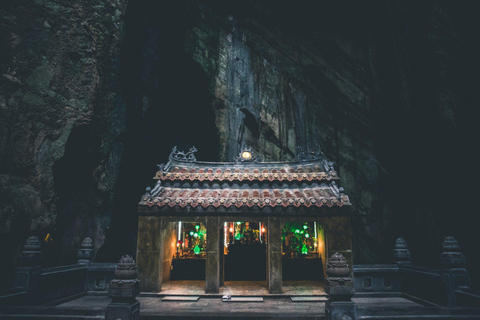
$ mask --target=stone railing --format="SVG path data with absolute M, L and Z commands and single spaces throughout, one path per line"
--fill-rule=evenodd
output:
M 78 263 L 71 265 L 46 268 L 41 268 L 42 258 L 41 246 L 37 236 L 32 236 L 26 242 L 21 253 L 17 258 L 17 267 L 10 288 L 6 290 L 0 291 L 0 305 L 8 306 L 23 305 L 53 305 L 76 298 L 83 295 L 88 291 L 99 291 L 105 294 L 108 292 L 110 283 L 114 277 L 114 272 L 117 266 L 117 263 L 98 263 L 92 262 L 95 255 L 93 248 L 93 242 L 89 237 L 84 240 L 78 253 Z
M 443 251 L 440 257 L 440 268 L 436 269 L 414 266 L 411 262 L 411 255 L 406 242 L 403 238 L 397 238 L 393 255 L 395 264 L 389 265 L 358 265 L 354 266 L 355 283 L 356 295 L 383 295 L 394 294 L 407 296 L 425 304 L 431 304 L 443 306 L 480 306 L 480 291 L 472 289 L 470 283 L 470 277 L 467 269 L 465 256 L 460 252 L 460 248 L 455 238 L 447 236 L 443 244 Z

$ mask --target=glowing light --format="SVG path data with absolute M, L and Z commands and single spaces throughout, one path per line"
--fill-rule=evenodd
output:
M 247 151 L 243 151 L 241 155 L 243 159 L 251 159 L 252 155 L 251 152 Z
M 317 247 L 317 243 L 314 243 L 314 246 Z
M 296 228 L 295 233 L 299 234 L 297 233 L 300 233 L 300 231 L 301 230 L 297 229 Z
M 262 232 L 265 232 L 265 228 L 262 228 Z
M 199 254 L 200 253 L 200 249 L 198 245 L 198 243 L 194 248 L 194 252 L 195 254 Z
M 308 253 L 308 249 L 306 245 L 307 244 L 303 244 L 301 251 L 302 254 L 306 254 Z
M 305 235 L 306 238 L 309 238 L 310 236 L 307 232 Z
M 198 233 L 194 233 L 194 237 L 197 238 L 198 237 Z
M 191 236 L 195 235 L 194 234 L 193 230 L 192 232 L 191 230 L 189 234 L 191 235 L 189 236 Z
M 304 229 L 306 230 L 308 227 L 307 225 L 304 225 L 303 228 Z
M 201 228 L 200 227 L 199 225 L 196 225 L 195 228 L 197 231 Z
M 229 231 L 232 232 L 233 232 L 233 228 L 230 228 Z
M 236 222 L 237 225 L 240 225 L 242 223 L 240 222 Z
M 47 233 L 46 238 L 45 236 L 44 242 L 52 242 L 53 240 L 50 234 L 51 233 Z
M 180 220 L 178 223 L 178 235 L 177 239 L 179 240 L 181 239 L 182 223 Z

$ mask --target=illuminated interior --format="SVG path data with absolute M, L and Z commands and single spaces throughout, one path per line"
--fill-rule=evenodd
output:
M 325 248 L 324 235 L 324 230 L 321 225 L 314 221 L 306 222 L 287 222 L 282 229 L 282 266 L 283 280 L 322 280 L 324 275 Z
M 262 225 L 262 222 L 243 222 L 240 221 L 236 222 L 224 222 L 224 252 L 227 256 L 229 251 L 228 249 L 230 245 L 235 244 L 247 244 L 262 243 L 266 243 L 266 229 L 265 225 Z
M 256 221 L 237 221 L 233 222 L 224 222 L 224 263 L 225 281 L 248 280 L 266 280 L 266 254 L 267 228 L 264 223 Z
M 172 239 L 172 243 L 175 247 L 171 254 L 169 251 L 171 260 L 170 270 L 166 271 L 170 273 L 169 280 L 205 280 L 205 271 L 207 235 L 205 225 L 199 222 L 188 222 L 181 221 L 174 223 L 175 227 L 171 231 L 169 235 Z
M 174 259 L 188 259 L 205 258 L 205 250 L 207 235 L 205 226 L 201 223 L 177 222 L 177 234 L 176 251 Z

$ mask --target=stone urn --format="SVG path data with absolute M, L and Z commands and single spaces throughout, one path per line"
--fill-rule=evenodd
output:
M 440 261 L 444 269 L 445 268 L 461 268 L 465 267 L 466 263 L 466 258 L 460 250 L 460 247 L 456 239 L 452 236 L 446 236 L 443 243 L 442 248 L 443 246 L 443 251 L 441 254 Z
M 395 264 L 410 265 L 411 263 L 411 254 L 408 248 L 406 241 L 402 238 L 401 237 L 396 240 L 395 247 L 393 255 L 394 259 Z
M 115 279 L 135 279 L 137 275 L 137 267 L 135 262 L 133 258 L 129 255 L 124 255 L 120 260 L 115 270 L 114 275 Z
M 40 265 L 43 257 L 42 255 L 40 242 L 37 236 L 33 235 L 27 239 L 21 253 L 17 258 L 17 264 L 20 266 L 36 266 Z
M 331 277 L 347 277 L 350 275 L 350 271 L 349 266 L 346 261 L 346 260 L 343 255 L 337 252 L 336 252 L 329 258 L 326 271 L 328 276 Z
M 93 260 L 95 255 L 93 240 L 89 237 L 85 238 L 81 245 L 81 247 L 77 255 L 78 263 L 88 263 L 88 262 Z

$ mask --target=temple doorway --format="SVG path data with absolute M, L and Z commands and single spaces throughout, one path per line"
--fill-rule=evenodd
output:
M 224 222 L 223 246 L 224 260 L 224 281 L 266 281 L 266 268 L 267 230 L 265 223 L 258 221 L 234 221 L 234 222 Z
M 323 281 L 325 268 L 324 264 L 325 258 L 325 237 L 323 227 L 315 221 L 303 221 L 294 220 L 290 221 L 286 221 L 282 229 L 282 281 Z
M 180 221 L 175 223 L 174 234 L 171 241 L 166 244 L 172 246 L 173 252 L 167 252 L 171 254 L 170 276 L 168 280 L 205 280 L 206 256 L 206 252 L 207 234 L 205 225 L 200 222 L 190 222 Z

